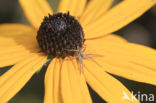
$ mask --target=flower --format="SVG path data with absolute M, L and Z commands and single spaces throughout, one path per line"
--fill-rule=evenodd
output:
M 112 0 L 91 0 L 87 5 L 87 0 L 61 0 L 59 7 L 58 12 L 65 13 L 69 11 L 71 15 L 75 16 L 82 26 L 85 34 L 85 40 L 86 49 L 82 55 L 83 55 L 78 61 L 78 58 L 74 59 L 72 57 L 68 59 L 53 58 L 48 67 L 45 76 L 45 92 L 44 103 L 92 103 L 91 99 L 86 82 L 96 91 L 98 95 L 102 97 L 105 100 L 110 103 L 126 103 L 133 102 L 122 98 L 123 96 L 123 91 L 128 95 L 126 96 L 131 96 L 131 94 L 125 86 L 109 74 L 110 73 L 132 80 L 151 84 L 156 85 L 156 64 L 155 66 L 156 58 L 156 51 L 148 47 L 143 46 L 136 44 L 130 43 L 118 36 L 111 33 L 116 31 L 125 26 L 140 16 L 146 11 L 152 7 L 156 2 L 156 0 L 134 0 L 125 0 L 110 9 L 111 3 L 112 5 Z M 4 66 L 15 65 L 0 77 L 0 102 L 4 103 L 10 100 L 27 82 L 32 76 L 34 74 L 46 63 L 48 55 L 41 51 L 38 45 L 36 38 L 37 32 L 42 21 L 44 17 L 49 14 L 53 14 L 52 10 L 48 4 L 45 0 L 19 0 L 22 7 L 27 18 L 32 26 L 28 26 L 21 24 L 0 24 L 0 57 L 0 67 L 6 67 Z M 81 74 L 77 60 L 79 63 L 81 59 L 83 63 L 84 70 Z M 89 57 L 84 58 L 88 54 L 92 54 L 90 60 Z M 132 101 L 137 102 L 139 101 Z

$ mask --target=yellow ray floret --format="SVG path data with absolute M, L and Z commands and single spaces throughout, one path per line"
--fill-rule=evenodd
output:
M 48 16 L 48 13 L 52 14 L 52 11 L 47 1 L 45 0 L 19 0 L 19 2 L 24 11 L 25 14 L 30 23 L 37 29 L 39 28 L 40 24 L 42 21 L 44 17 L 44 16 Z
M 80 17 L 84 10 L 87 2 L 87 0 L 61 0 L 60 3 L 58 10 L 58 12 L 67 13 L 69 11 L 71 15 L 76 17 L 76 18 Z
M 108 34 L 112 32 L 116 31 L 125 26 L 140 16 L 149 9 L 156 3 L 156 0 L 123 0 L 123 1 L 119 3 L 119 4 L 115 6 L 104 15 L 100 17 L 100 18 L 96 20 L 96 22 L 89 23 L 89 25 L 85 26 L 84 27 L 86 33 L 90 35 L 87 35 L 88 38 L 95 37 Z
M 131 97 L 131 93 L 127 90 L 123 84 L 122 84 L 117 80 L 113 77 L 108 74 L 104 71 L 96 64 L 91 61 L 87 60 L 85 60 L 84 63 L 85 67 L 84 72 L 86 80 L 91 87 L 103 98 L 109 103 L 117 103 L 115 102 L 122 103 L 140 103 L 137 101 L 131 101 L 126 99 L 122 99 L 123 95 L 123 91 L 124 92 L 130 97 Z
M 80 18 L 80 24 L 81 22 L 82 26 L 86 26 L 87 24 L 91 23 L 99 18 L 104 15 L 106 11 L 108 11 L 111 6 L 113 2 L 113 0 L 91 0 L 84 11 L 81 17 Z M 96 8 L 95 6 L 96 4 Z
M 156 68 L 155 64 L 156 60 L 156 51 L 150 48 L 143 46 L 126 42 L 122 43 L 118 42 L 119 43 L 113 42 L 103 41 L 103 39 L 99 39 L 97 40 L 91 41 L 91 40 L 86 42 L 88 45 L 86 52 L 86 54 L 91 54 L 96 53 L 102 56 L 95 56 L 94 58 L 99 64 L 103 65 L 103 69 L 107 71 L 108 72 L 124 77 L 129 79 L 138 81 L 152 84 L 156 85 Z M 97 49 L 97 45 L 101 47 Z M 146 75 L 146 78 L 143 77 Z
M 8 102 L 8 100 L 14 96 L 27 82 L 32 76 L 35 72 L 39 70 L 45 62 L 46 61 L 46 57 L 42 56 L 38 56 L 34 55 L 35 56 L 31 55 L 33 56 L 28 59 L 22 62 L 17 64 L 3 75 L 3 76 L 0 77 L 0 91 L 1 89 L 0 96 L 0 102 L 4 102 L 2 103 Z

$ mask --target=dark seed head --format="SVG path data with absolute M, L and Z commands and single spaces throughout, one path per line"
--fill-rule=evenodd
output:
M 81 26 L 79 23 L 73 16 L 69 15 L 69 13 L 56 13 L 58 14 L 50 15 L 49 13 L 49 17 L 45 17 L 37 33 L 37 40 L 39 44 L 39 46 L 43 52 L 47 53 L 47 54 L 55 57 L 59 57 L 63 58 L 67 56 L 73 56 L 77 54 L 78 52 L 82 47 L 84 43 L 84 34 Z

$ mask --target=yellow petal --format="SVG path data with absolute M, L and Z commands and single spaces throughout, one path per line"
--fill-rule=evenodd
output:
M 61 70 L 61 89 L 62 99 L 64 102 L 65 103 L 74 103 L 74 97 L 73 97 L 70 83 L 69 76 L 67 69 L 67 68 L 64 67 L 66 66 L 65 64 Z
M 52 14 L 52 11 L 47 1 L 45 0 L 19 0 L 19 2 L 22 8 L 23 9 L 26 16 L 30 23 L 37 29 L 38 29 L 42 21 L 45 16 L 48 16 L 49 13 Z
M 102 68 L 101 68 L 97 65 L 91 61 L 87 60 L 86 61 L 85 59 L 84 64 L 86 68 L 84 70 L 85 77 L 88 83 L 91 87 L 92 88 L 106 101 L 109 103 L 138 103 L 138 101 L 131 101 L 126 99 L 122 99 L 124 95 L 123 92 L 127 94 L 127 96 L 131 98 L 132 94 L 128 91 L 128 88 L 127 90 L 123 84 L 122 84 L 117 80 L 105 72 L 104 72 Z
M 3 50 L 6 48 L 9 49 L 10 48 L 14 48 L 18 46 L 25 48 L 24 49 L 28 51 L 29 49 L 29 51 L 33 51 L 39 49 L 38 46 L 36 39 L 33 37 L 35 36 L 31 36 L 31 40 L 30 38 L 29 40 L 30 37 L 27 36 L 26 35 L 24 39 L 24 35 L 22 36 L 14 36 L 4 37 L 0 37 L 0 41 L 1 39 L 0 44 L 0 49 Z M 28 42 L 29 41 L 31 42 Z
M 61 71 L 61 89 L 62 99 L 64 102 L 65 103 L 86 103 L 83 101 L 87 101 L 87 103 L 91 103 L 90 96 L 88 90 L 86 86 L 86 82 L 85 84 L 84 81 L 79 82 L 79 78 L 83 78 L 82 77 L 80 77 L 84 75 L 82 73 L 81 76 L 80 75 L 80 71 L 75 69 L 79 69 L 75 67 L 78 65 L 76 65 L 74 66 L 71 61 L 64 61 Z M 84 94 L 84 92 L 88 93 L 84 95 L 86 97 L 88 98 L 86 100 L 82 100 L 84 99 L 83 94 Z M 83 89 L 82 88 L 86 89 L 86 90 L 82 92 Z M 79 76 L 78 74 L 79 72 Z
M 22 63 L 17 64 L 8 71 L 3 75 L 0 78 L 0 102 L 6 103 L 7 102 L 21 89 L 32 76 L 34 73 L 38 71 L 45 62 L 46 61 L 46 57 L 40 55 L 39 57 L 39 55 L 37 56 L 35 55 L 33 56 L 28 59 L 25 59 L 27 60 L 20 62 Z
M 45 80 L 45 92 L 44 103 L 62 103 L 62 100 L 60 92 L 60 75 L 61 61 L 57 59 L 53 59 L 48 68 L 46 73 Z
M 86 37 L 86 40 L 90 40 L 101 39 L 102 37 L 103 41 L 108 42 L 106 41 L 111 42 L 121 42 L 122 43 L 127 42 L 127 40 L 120 36 L 114 34 L 111 34 L 103 36 L 100 37 L 87 39 Z
M 112 73 L 119 76 L 129 79 L 141 82 L 148 83 L 156 85 L 156 72 L 149 69 L 141 65 L 138 65 L 134 63 L 130 63 L 127 61 L 125 61 L 120 58 L 112 58 L 108 56 L 108 57 L 103 58 L 101 62 L 103 62 L 103 69 L 108 72 L 111 73 Z
M 69 11 L 71 15 L 77 17 L 77 18 L 80 17 L 84 10 L 87 0 L 61 0 L 60 3 L 58 10 L 58 12 L 68 13 L 67 12 Z
M 8 71 L 6 71 L 8 72 L 4 74 L 0 79 L 1 79 L 0 86 L 9 78 L 11 78 L 9 77 L 13 75 L 19 70 L 21 70 L 19 69 L 25 65 L 27 65 L 27 63 L 28 63 L 34 59 L 35 59 L 39 56 L 35 55 L 30 55 L 28 59 L 24 60 L 22 60 L 24 61 L 17 64 Z M 15 68 L 15 69 L 14 70 L 14 68 Z
M 89 48 L 89 51 L 93 50 L 93 52 L 99 51 L 100 50 L 102 52 L 108 52 L 114 54 L 114 53 L 118 54 L 122 57 L 125 57 L 126 60 L 126 58 L 129 59 L 126 57 L 132 58 L 136 58 L 136 59 L 138 58 L 143 59 L 147 61 L 150 61 L 152 63 L 156 61 L 156 50 L 153 49 L 145 46 L 131 43 L 126 42 L 124 43 L 119 43 L 104 41 L 102 37 L 101 39 L 91 40 L 86 41 L 87 48 Z M 98 44 L 99 46 L 97 46 Z M 100 48 L 98 47 L 100 46 Z M 123 55 L 120 55 L 121 54 Z
M 117 44 L 113 43 L 104 43 L 103 45 L 104 47 L 102 48 L 106 50 L 105 51 L 110 53 L 113 54 L 117 54 L 122 58 L 131 62 L 132 62 L 143 65 L 149 67 L 149 69 L 152 69 L 156 71 L 156 64 L 155 66 L 156 58 L 156 51 L 153 49 L 143 46 L 131 43 L 119 43 L 121 44 L 117 43 L 119 44 L 115 43 Z
M 33 29 L 25 25 L 21 24 L 1 24 L 0 27 L 0 37 L 3 36 L 12 36 L 19 35 L 17 36 L 22 35 L 24 35 L 22 34 L 28 32 Z M 29 34 L 25 34 L 28 35 L 33 35 L 31 34 L 27 33 Z
M 20 45 L 19 46 L 7 47 L 0 47 L 0 51 L 1 49 L 0 54 L 1 58 L 0 59 L 4 59 L 14 57 L 19 55 L 31 53 L 37 52 L 40 50 L 36 51 L 38 50 L 32 50 L 34 49 L 31 50 L 27 49 L 24 47 Z M 10 56 L 10 54 L 11 54 L 11 55 Z
M 18 62 L 19 62 L 25 58 L 29 57 L 31 54 L 32 53 L 28 53 L 24 52 L 25 53 L 21 52 L 23 53 L 16 52 L 18 53 L 3 54 L 3 57 L 1 53 L 0 56 L 1 54 L 0 63 L 0 67 L 3 67 L 13 65 Z M 10 54 L 11 54 L 11 55 L 10 56 Z
M 99 64 L 103 65 L 103 69 L 104 69 L 109 72 L 126 78 L 129 79 L 137 81 L 142 82 L 148 83 L 156 85 L 156 64 L 155 66 L 156 58 L 156 51 L 150 48 L 143 46 L 126 42 L 124 43 L 117 42 L 119 43 L 111 42 L 106 41 L 108 42 L 103 41 L 103 39 L 96 39 L 98 40 L 86 41 L 87 45 L 86 55 L 87 54 L 93 54 L 102 55 L 101 57 L 99 56 L 95 56 L 94 58 Z M 145 77 L 147 78 L 144 78 Z
M 33 52 L 33 50 L 38 49 L 38 45 L 36 39 L 36 30 L 33 29 L 27 26 L 20 24 L 4 24 L 0 25 L 0 48 L 3 49 L 3 47 L 9 47 L 17 46 L 19 45 L 24 47 L 22 48 L 28 49 Z
M 50 69 L 54 69 L 53 76 L 54 80 L 53 78 L 53 93 L 54 97 L 53 95 L 54 101 L 54 103 L 62 103 L 61 89 L 60 87 L 61 87 L 60 81 L 61 83 L 60 78 L 61 80 L 61 70 L 62 64 L 61 66 L 62 62 L 62 61 L 57 59 L 56 61 L 55 59 L 55 66 L 52 68 Z
M 92 103 L 91 97 L 89 92 L 87 84 L 82 71 L 80 70 L 79 66 L 76 61 L 72 60 L 74 61 L 72 61 L 73 65 L 76 69 L 75 69 L 78 82 L 79 83 L 81 83 L 79 85 L 81 90 L 83 101 L 83 103 Z
M 99 17 L 103 16 L 108 9 L 109 9 L 112 4 L 113 0 L 91 0 L 87 6 L 84 12 L 80 18 L 80 21 L 83 26 L 85 26 L 90 23 L 95 22 L 96 22 L 97 19 L 99 19 Z
M 53 84 L 54 86 L 53 82 L 54 80 L 53 76 L 54 72 L 53 74 L 55 67 L 54 69 L 55 60 L 53 60 L 49 65 L 46 72 L 45 77 L 45 81 L 44 79 L 45 85 L 45 90 L 44 103 L 55 103 L 53 102 L 54 98 L 52 97 L 54 97 L 53 90 Z
M 85 26 L 84 25 L 84 30 L 86 34 L 90 34 L 86 36 L 88 37 L 86 38 L 90 38 L 99 36 L 108 34 L 112 32 L 114 32 L 125 26 L 131 22 L 133 21 L 140 16 L 149 9 L 156 3 L 156 0 L 124 0 L 123 1 L 114 7 L 110 10 L 103 16 L 102 16 L 94 22 L 89 24 Z
M 8 47 L 0 47 L 1 50 L 0 53 L 1 54 L 3 55 L 8 53 L 12 53 L 23 52 L 21 51 L 25 52 L 24 51 L 28 52 L 28 50 L 24 48 L 25 47 L 18 45 L 20 46 Z

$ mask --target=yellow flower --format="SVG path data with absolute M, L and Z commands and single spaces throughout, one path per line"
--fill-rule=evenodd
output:
M 117 80 L 107 73 L 111 73 L 128 79 L 151 84 L 156 85 L 156 51 L 150 48 L 128 42 L 122 38 L 111 33 L 116 31 L 125 26 L 140 16 L 146 11 L 152 7 L 156 2 L 156 0 L 124 0 L 112 8 L 110 9 L 111 3 L 112 5 L 112 0 L 91 0 L 87 5 L 87 0 L 61 0 L 58 10 L 58 12 L 66 13 L 69 11 L 72 16 L 75 16 L 82 26 L 85 34 L 85 41 L 86 49 L 81 57 L 78 62 L 78 58 L 74 59 L 70 57 L 71 60 L 55 58 L 51 61 L 46 72 L 45 77 L 45 92 L 44 103 L 92 103 L 92 101 L 86 83 L 87 82 L 97 93 L 100 96 L 105 100 L 110 103 L 131 103 L 133 102 L 126 99 L 122 99 L 124 91 L 130 98 L 131 94 L 126 87 Z M 26 83 L 32 76 L 34 74 L 46 63 L 47 57 L 44 52 L 42 53 L 38 45 L 36 38 L 37 32 L 42 21 L 44 17 L 49 14 L 53 14 L 51 9 L 46 0 L 19 0 L 22 7 L 27 18 L 32 26 L 28 26 L 20 24 L 4 24 L 0 25 L 0 67 L 6 67 L 4 66 L 15 65 L 0 77 L 0 103 L 5 103 L 11 99 Z M 82 59 L 83 63 L 84 71 L 80 72 L 79 64 L 76 63 L 81 61 Z M 94 55 L 89 55 L 93 58 L 87 57 L 82 57 L 88 54 L 96 54 Z M 132 101 L 137 103 L 139 101 Z M 78 53 L 80 53 L 81 49 Z

